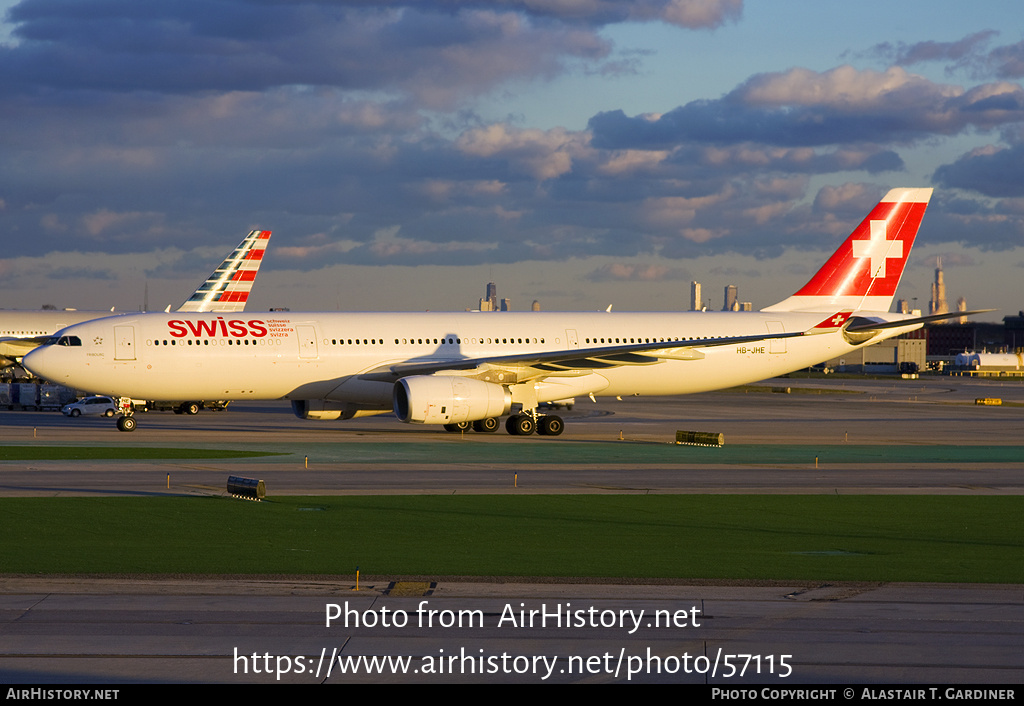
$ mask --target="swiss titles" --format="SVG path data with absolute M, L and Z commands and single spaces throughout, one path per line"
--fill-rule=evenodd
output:
M 200 338 L 205 337 L 231 337 L 240 338 L 248 336 L 259 338 L 268 336 L 268 329 L 265 321 L 255 319 L 246 321 L 237 319 L 226 320 L 219 316 L 215 319 L 187 320 L 171 320 L 167 322 L 170 337 L 183 338 L 189 336 Z

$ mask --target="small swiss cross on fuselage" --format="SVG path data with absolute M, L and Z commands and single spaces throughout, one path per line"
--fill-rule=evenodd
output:
M 826 331 L 830 331 L 834 329 L 839 328 L 849 319 L 852 314 L 852 311 L 843 311 L 841 312 L 837 312 L 835 315 L 824 320 L 813 328 L 819 332 Z

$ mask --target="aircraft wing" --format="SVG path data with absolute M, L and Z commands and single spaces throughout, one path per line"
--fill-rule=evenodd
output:
M 53 336 L 48 335 L 19 338 L 13 337 L 0 337 L 0 355 L 19 358 L 19 359 L 30 351 L 44 343 Z
M 398 363 L 373 370 L 361 375 L 364 380 L 393 381 L 412 375 L 429 375 L 442 371 L 485 369 L 508 367 L 535 369 L 539 375 L 574 370 L 590 370 L 631 365 L 652 365 L 666 359 L 687 360 L 700 360 L 705 355 L 696 349 L 804 336 L 805 331 L 786 333 L 767 333 L 754 335 L 677 340 L 583 348 L 459 359 L 429 360 Z

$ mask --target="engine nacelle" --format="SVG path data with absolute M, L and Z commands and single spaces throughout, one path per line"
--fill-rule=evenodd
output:
M 386 414 L 389 410 L 375 410 L 361 409 L 349 403 L 335 402 L 324 400 L 292 400 L 292 409 L 296 416 L 302 419 L 323 420 L 345 420 L 359 417 Z
M 503 386 L 478 380 L 452 376 L 413 376 L 402 379 L 395 383 L 393 395 L 394 412 L 402 422 L 428 424 L 449 424 L 480 420 L 505 415 L 511 410 L 512 398 L 510 391 Z

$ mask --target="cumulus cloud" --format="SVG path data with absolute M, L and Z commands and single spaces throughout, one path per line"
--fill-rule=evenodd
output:
M 97 236 L 115 229 L 122 229 L 128 226 L 135 227 L 141 222 L 160 220 L 161 214 L 136 212 L 118 213 L 105 209 L 100 210 L 83 216 L 82 220 L 85 232 L 93 236 Z
M 958 41 L 944 42 L 930 40 L 909 44 L 902 42 L 895 43 L 885 42 L 874 46 L 872 52 L 895 64 L 905 66 L 925 62 L 938 61 L 953 62 L 954 65 L 959 64 L 972 57 L 976 57 L 999 32 L 995 30 L 985 30 L 968 35 Z
M 466 251 L 477 253 L 485 252 L 496 247 L 494 243 L 475 241 L 459 241 L 435 242 L 400 236 L 400 226 L 383 229 L 374 234 L 373 240 L 362 248 L 372 257 L 394 264 L 417 264 L 423 256 L 429 255 L 455 253 Z
M 43 0 L 25 0 L 9 11 L 17 44 L 0 48 L 0 85 L 5 93 L 48 89 L 185 93 L 203 91 L 259 91 L 286 86 L 334 87 L 349 90 L 388 91 L 415 97 L 422 105 L 435 108 L 449 107 L 457 100 L 489 90 L 510 78 L 529 78 L 555 75 L 565 59 L 593 59 L 607 56 L 611 46 L 590 27 L 532 21 L 526 4 L 503 10 L 480 3 L 321 3 L 285 4 L 225 0 L 141 5 L 130 0 L 88 0 L 78 3 L 56 3 Z
M 804 147 L 776 147 L 746 143 L 735 145 L 702 147 L 696 155 L 690 155 L 705 163 L 722 169 L 735 168 L 753 168 L 791 173 L 811 174 L 855 170 L 862 170 L 872 173 L 903 170 L 904 162 L 897 152 L 877 145 L 863 144 L 853 147 L 820 148 Z
M 900 43 L 881 43 L 872 48 L 871 53 L 895 64 L 906 66 L 927 62 L 948 62 L 947 73 L 951 74 L 958 70 L 964 69 L 974 76 L 994 76 L 999 78 L 1014 79 L 1024 77 L 1024 41 L 988 49 L 989 44 L 1000 33 L 995 30 L 983 30 L 952 42 L 925 41 L 912 44 Z
M 654 264 L 626 263 L 617 262 L 603 265 L 587 274 L 585 278 L 591 281 L 637 281 L 646 282 L 690 279 L 689 273 L 683 269 Z
M 672 196 L 666 196 L 650 198 L 646 200 L 643 206 L 646 222 L 653 224 L 659 224 L 680 227 L 692 224 L 700 210 L 719 205 L 731 197 L 735 191 L 731 186 L 720 192 L 698 197 Z
M 907 72 L 899 67 L 892 67 L 883 72 L 859 70 L 847 64 L 823 73 L 797 67 L 784 72 L 761 74 L 751 78 L 730 94 L 731 99 L 749 106 L 791 106 L 798 105 L 830 107 L 845 110 L 862 111 L 875 109 L 887 102 L 908 94 L 920 97 L 927 94 L 943 99 L 960 94 L 958 87 L 937 85 L 921 77 Z
M 728 21 L 737 21 L 742 13 L 742 0 L 672 0 L 665 4 L 660 14 L 661 18 L 668 22 L 689 28 L 707 28 L 716 27 Z M 651 3 L 637 3 L 641 7 Z
M 615 176 L 635 173 L 643 171 L 649 171 L 658 167 L 671 153 L 666 150 L 621 150 L 610 153 L 599 166 L 599 170 L 602 174 Z
M 550 17 L 565 21 L 600 25 L 628 21 L 660 21 L 690 29 L 713 29 L 727 22 L 737 21 L 742 16 L 743 0 L 533 0 L 498 0 L 494 2 L 484 2 L 468 0 L 456 0 L 448 4 L 458 6 L 491 6 L 496 5 L 521 10 L 540 17 Z
M 328 238 L 323 234 L 318 234 L 314 239 L 307 238 L 304 244 L 291 246 L 275 247 L 274 252 L 274 257 L 279 257 L 283 259 L 306 260 L 310 261 L 315 260 L 325 261 L 329 258 L 344 254 L 359 246 L 358 242 L 345 239 Z M 312 240 L 316 242 L 307 242 Z
M 544 131 L 536 129 L 518 129 L 502 124 L 494 124 L 470 130 L 460 136 L 456 143 L 457 148 L 467 154 L 487 158 L 499 158 L 508 162 L 513 169 L 526 173 L 538 180 L 552 179 L 571 171 L 574 157 L 587 152 L 589 136 L 560 128 Z
M 985 59 L 985 65 L 997 76 L 1005 78 L 1019 78 L 1024 77 L 1024 41 L 1013 44 L 995 48 Z
M 983 251 L 999 251 L 1024 246 L 1024 214 L 1014 207 L 1015 199 L 1003 200 L 979 199 L 968 192 L 963 195 L 946 190 L 940 190 L 933 196 L 931 208 L 927 217 L 928 228 L 923 228 L 918 237 L 918 243 L 933 244 L 956 243 Z
M 895 66 L 881 72 L 841 66 L 823 73 L 800 68 L 756 75 L 720 99 L 694 101 L 655 118 L 648 116 L 627 117 L 622 110 L 597 114 L 589 123 L 595 147 L 611 149 L 664 149 L 689 141 L 722 144 L 745 142 L 779 146 L 817 146 L 921 141 L 937 134 L 954 135 L 971 128 L 990 128 L 1024 120 L 1024 90 L 1018 85 L 1006 82 L 978 86 L 966 91 L 960 86 L 936 83 Z
M 934 177 L 937 182 L 945 187 L 968 189 L 994 197 L 1024 197 L 1024 145 L 1005 147 L 990 145 L 984 147 L 976 148 L 949 164 L 941 166 L 936 170 Z
M 877 204 L 883 194 L 881 189 L 877 185 L 860 183 L 848 183 L 836 186 L 825 186 L 820 189 L 814 200 L 814 210 L 819 213 L 866 214 Z

